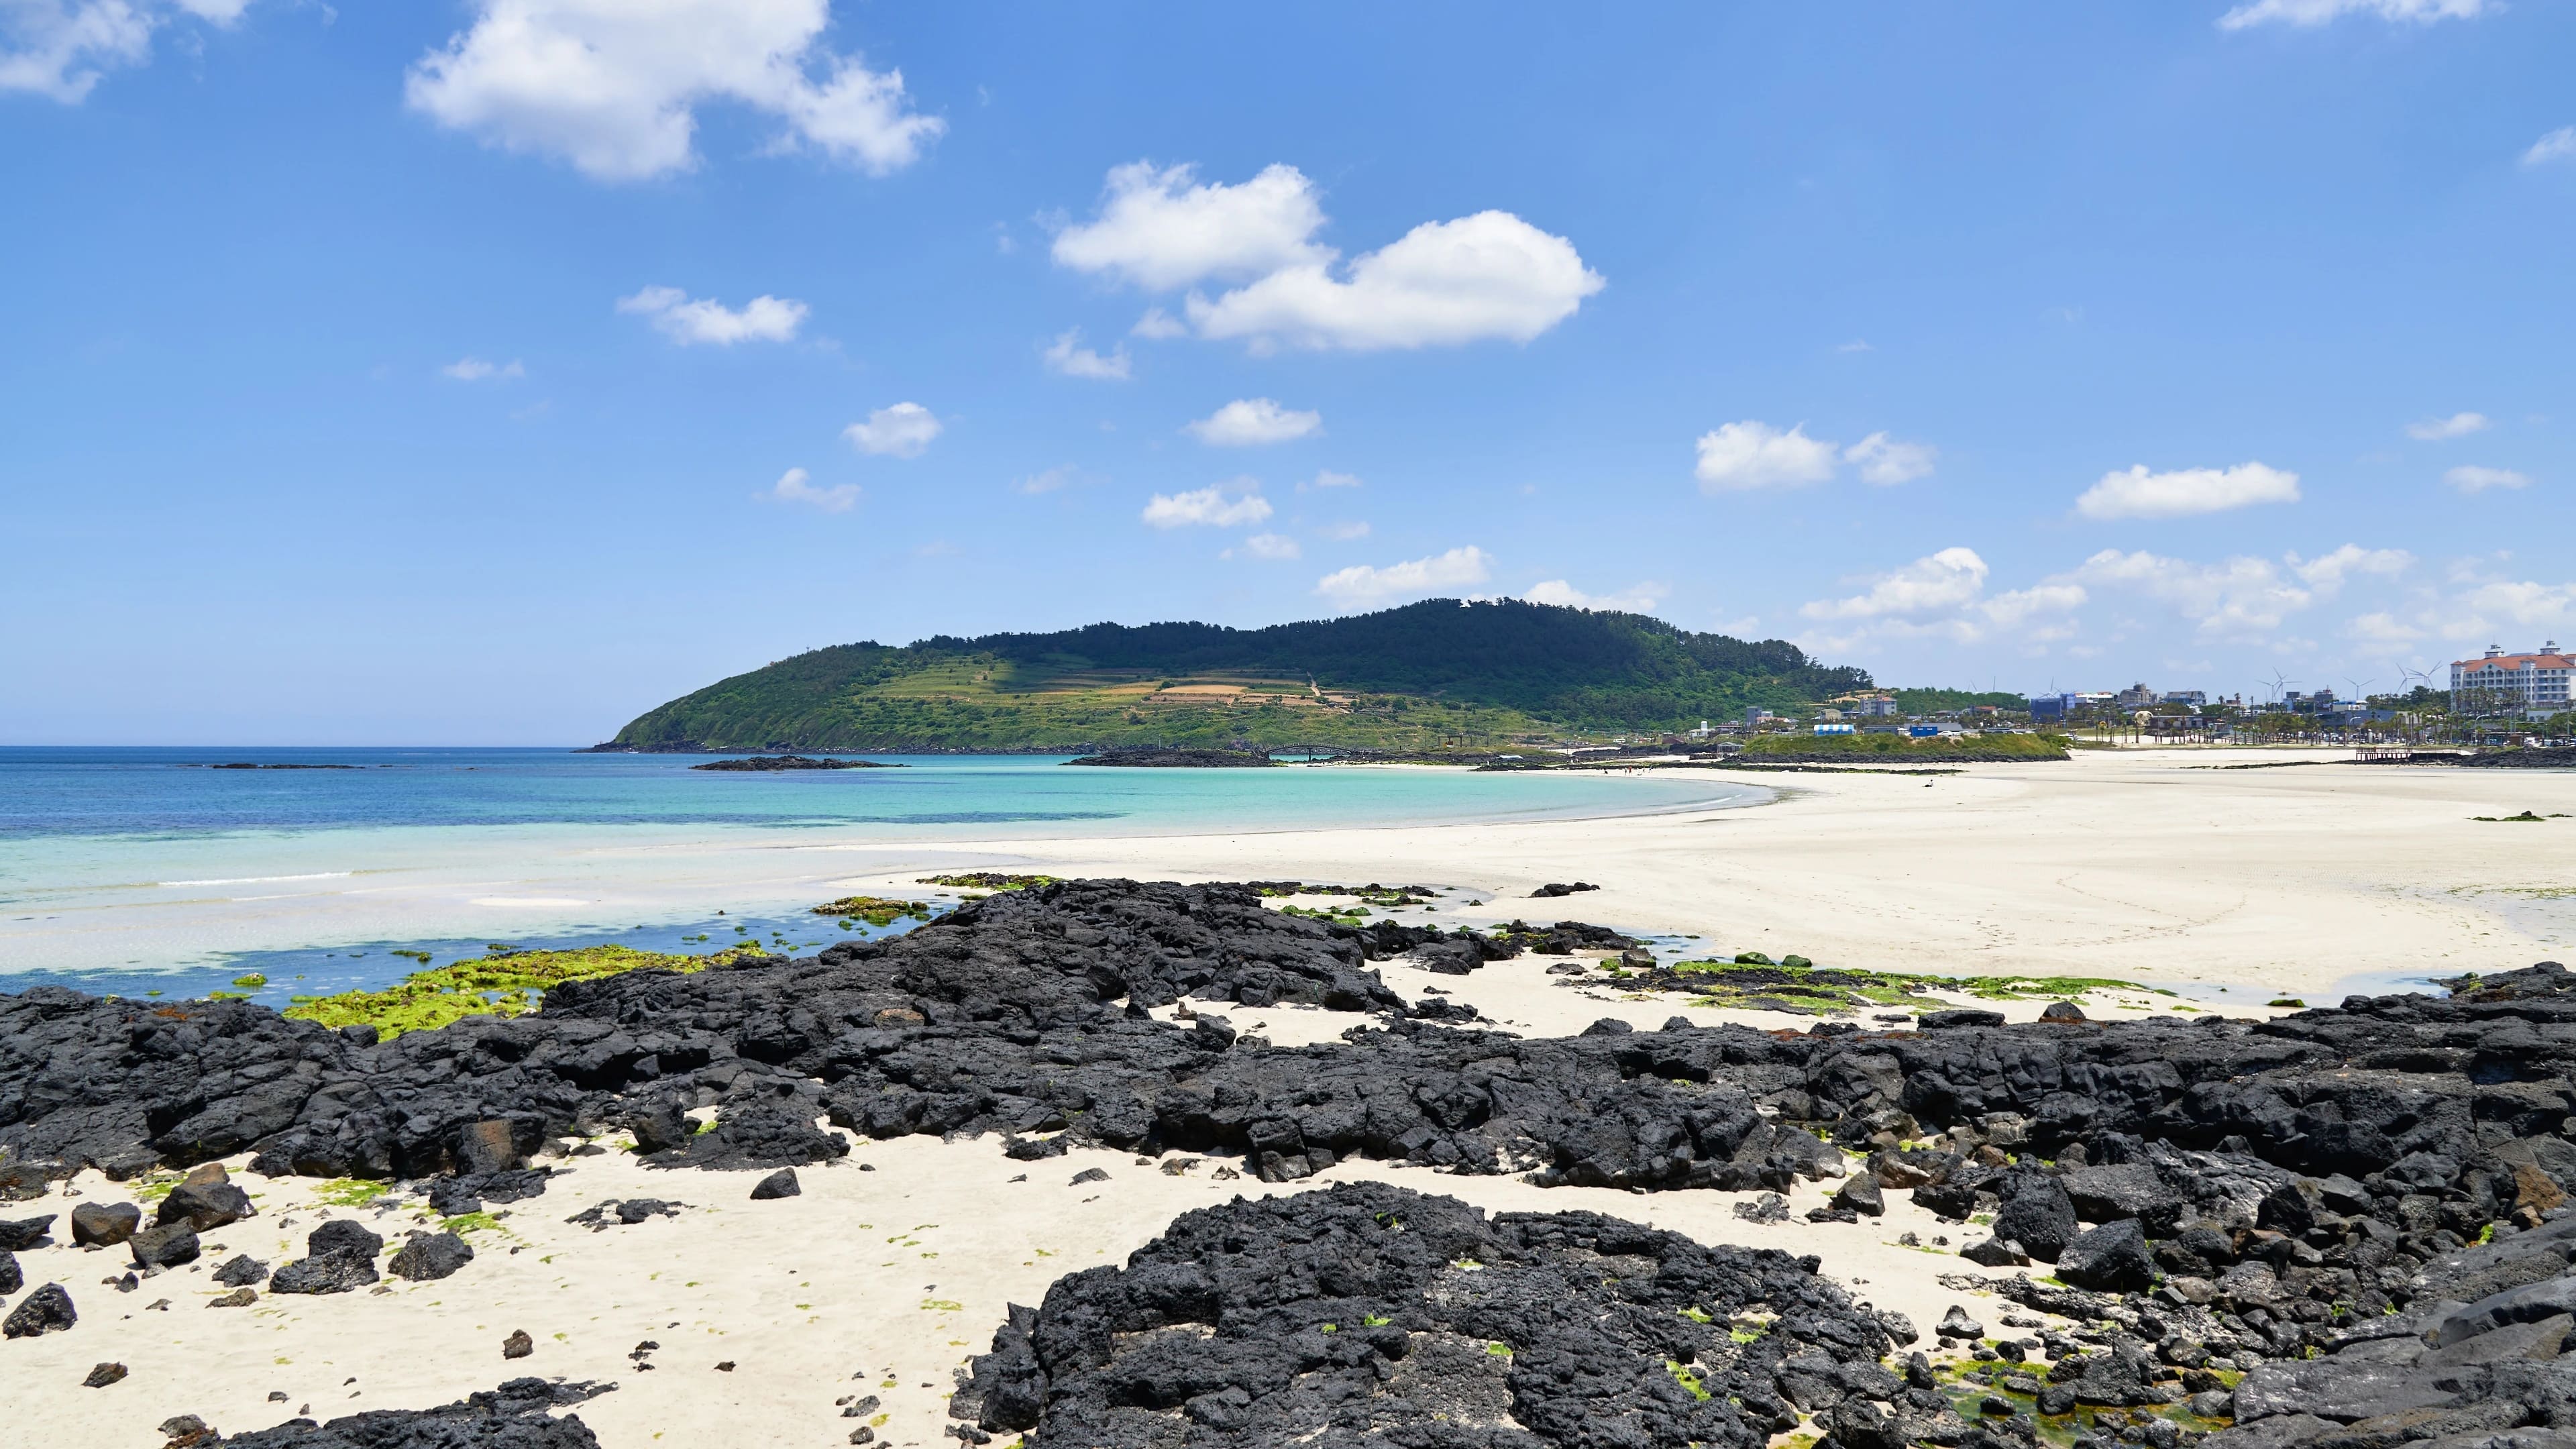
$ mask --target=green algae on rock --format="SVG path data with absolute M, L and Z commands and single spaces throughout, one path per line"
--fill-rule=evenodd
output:
M 381 991 L 353 991 L 294 1003 L 282 1014 L 336 1028 L 355 1025 L 373 1026 L 382 1040 L 483 1015 L 514 1016 L 538 1009 L 545 991 L 563 982 L 598 978 L 641 969 L 656 969 L 687 973 L 767 954 L 748 942 L 706 955 L 655 953 L 613 944 L 565 950 L 497 951 L 491 955 L 414 973 Z
M 2171 996 L 2172 992 L 2114 978 L 2008 975 L 1951 977 L 1927 974 L 1816 967 L 1797 955 L 1772 964 L 1758 952 L 1744 952 L 1733 961 L 1685 960 L 1651 972 L 1635 972 L 1628 977 L 1637 986 L 1699 993 L 1712 1006 L 1811 1014 L 1845 1014 L 1873 1007 L 1910 1007 L 1937 1010 L 1952 1004 L 1931 993 L 1948 992 L 2001 1001 L 2072 998 L 2092 990 L 2119 990 Z
M 927 921 L 932 913 L 930 903 L 869 896 L 850 896 L 812 907 L 811 913 L 824 916 L 855 917 L 879 928 L 891 925 L 895 920 L 906 917 Z

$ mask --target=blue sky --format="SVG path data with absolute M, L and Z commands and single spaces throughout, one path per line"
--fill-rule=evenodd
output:
M 2187 0 L 2132 6 L 1694 6 L 1602 12 L 1539 6 L 908 6 L 800 0 L 491 0 L 336 8 L 306 0 L 7 0 L 0 4 L 0 180 L 12 202 L 0 292 L 0 742 L 587 742 L 676 693 L 821 643 L 1186 617 L 1249 625 L 1461 593 L 1644 607 L 1683 626 L 1789 639 L 1893 683 L 2252 690 L 2273 674 L 2331 686 L 2576 632 L 2565 491 L 2576 484 L 2576 7 L 2535 0 Z

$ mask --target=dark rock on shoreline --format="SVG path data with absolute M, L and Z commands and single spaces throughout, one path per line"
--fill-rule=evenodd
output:
M 1790 1400 L 1877 1415 L 1871 1399 L 1898 1399 L 1889 1444 L 1919 1432 L 1956 1443 L 1967 1429 L 1937 1394 L 1926 1403 L 1875 1361 L 1896 1345 L 1888 1323 L 1815 1274 L 1816 1262 L 1773 1251 L 1704 1246 L 1683 1236 L 1585 1212 L 1486 1215 L 1455 1200 L 1378 1184 L 1345 1184 L 1302 1198 L 1236 1202 L 1183 1215 L 1121 1267 L 1092 1268 L 1057 1281 L 1038 1310 L 1016 1306 L 951 1402 L 951 1414 L 996 1434 L 1027 1430 L 1030 1449 L 1139 1449 L 1167 1444 L 1712 1445 L 1754 1449 L 1799 1420 Z M 1731 1320 L 1748 1310 L 1777 1315 L 1770 1332 L 1735 1334 Z
M 46 1283 L 31 1293 L 0 1323 L 0 1337 L 12 1339 L 70 1330 L 77 1321 L 77 1314 L 69 1293 L 59 1283 Z
M 555 1384 L 531 1376 L 504 1382 L 497 1390 L 472 1394 L 466 1400 L 427 1410 L 377 1410 L 318 1423 L 308 1418 L 294 1419 L 270 1429 L 229 1436 L 221 1441 L 232 1449 L 470 1449 L 598 1449 L 598 1440 L 577 1415 L 552 1416 L 551 1409 L 582 1403 L 616 1387 L 586 1382 Z
M 1084 756 L 1065 761 L 1066 765 L 1165 768 L 1270 768 L 1277 764 L 1266 752 L 1178 748 L 1125 748 Z
M 867 760 L 790 754 L 731 758 L 694 765 L 689 769 L 700 771 L 768 772 L 787 771 L 895 768 L 903 766 Z

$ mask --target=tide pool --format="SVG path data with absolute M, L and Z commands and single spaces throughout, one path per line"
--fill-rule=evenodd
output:
M 904 768 L 773 773 L 692 771 L 706 756 L 577 754 L 555 749 L 102 749 L 0 748 L 0 979 L 15 988 L 43 979 L 130 991 L 141 973 L 176 973 L 171 986 L 200 991 L 227 971 L 299 964 L 348 985 L 390 981 L 411 963 L 386 951 L 616 940 L 655 950 L 716 920 L 776 926 L 853 876 L 988 865 L 1011 840 L 1262 832 L 1575 818 L 1740 805 L 1770 798 L 1761 787 L 1648 775 L 1474 773 L 1452 770 L 1319 766 L 1246 771 L 1064 768 L 1058 756 L 875 757 Z

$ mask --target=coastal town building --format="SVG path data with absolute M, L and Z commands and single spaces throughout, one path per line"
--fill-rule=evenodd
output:
M 2450 665 L 2450 686 L 2453 692 L 2473 691 L 2493 701 L 2517 703 L 2527 710 L 2558 711 L 2569 706 L 2571 673 L 2576 673 L 2576 664 L 2552 639 L 2535 652 L 2508 654 L 2492 644 L 2479 659 L 2455 661 Z
M 2138 682 L 2116 693 L 2112 702 L 2116 707 L 2126 710 L 2150 707 L 2160 702 L 2158 693 L 2143 682 Z

